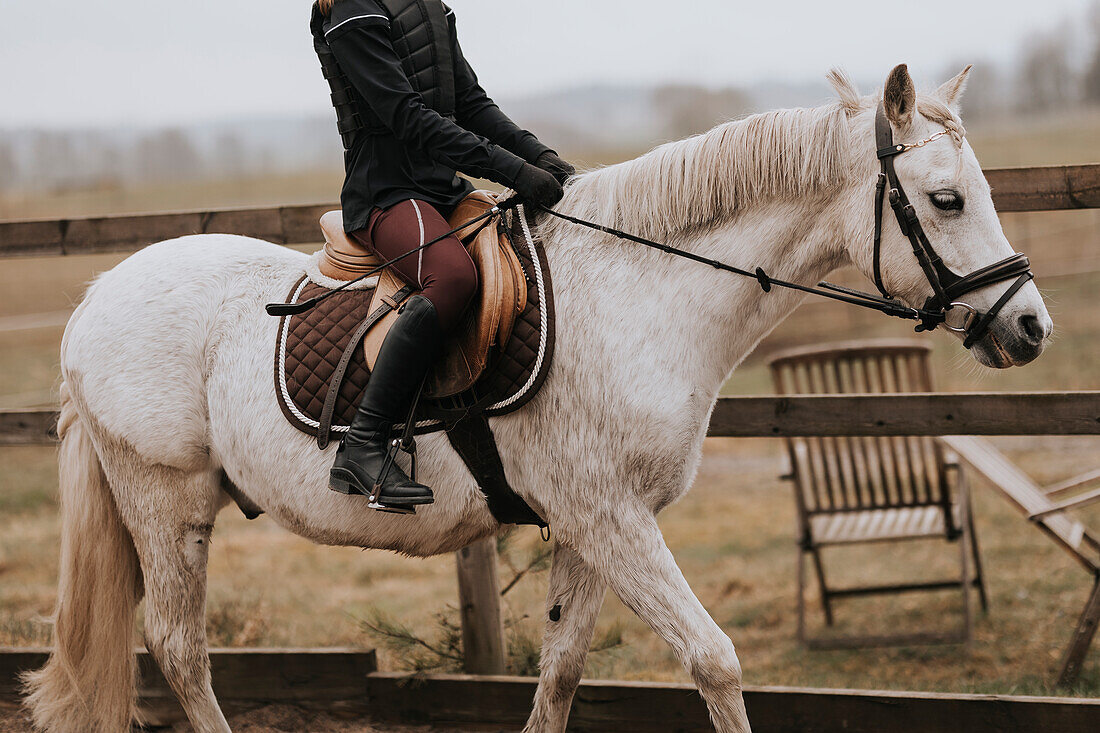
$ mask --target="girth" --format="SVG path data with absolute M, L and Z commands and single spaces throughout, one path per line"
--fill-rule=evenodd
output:
M 912 145 L 894 143 L 892 129 L 885 112 L 884 104 L 880 101 L 876 114 L 876 142 L 881 168 L 875 191 L 875 226 L 873 248 L 873 280 L 884 298 L 893 298 L 884 285 L 881 270 L 881 248 L 883 200 L 888 199 L 903 234 L 911 241 L 913 253 L 933 290 L 933 295 L 926 300 L 922 310 L 924 314 L 917 330 L 931 330 L 941 324 L 949 330 L 966 335 L 962 344 L 968 349 L 984 335 L 994 319 L 1013 296 L 1034 277 L 1027 257 L 1021 252 L 961 277 L 947 267 L 928 239 L 896 173 L 894 158 L 904 152 L 924 145 L 948 133 L 944 131 Z M 985 314 L 957 299 L 969 293 L 1013 278 L 1017 279 L 994 305 Z M 966 314 L 962 322 L 956 325 L 947 323 L 947 312 L 961 308 Z

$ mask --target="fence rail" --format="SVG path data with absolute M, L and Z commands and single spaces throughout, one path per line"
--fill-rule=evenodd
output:
M 318 220 L 322 213 L 338 206 L 334 203 L 260 208 L 230 208 L 205 211 L 26 221 L 0 222 L 0 257 L 61 255 L 135 251 L 153 242 L 191 234 L 225 232 L 255 237 L 285 245 L 314 243 L 320 240 Z M 1100 164 L 1085 165 L 990 169 L 984 172 L 993 189 L 994 202 L 1000 212 L 1041 211 L 1092 208 L 1100 208 Z
M 707 433 L 712 437 L 739 437 L 939 435 L 1100 435 L 1100 391 L 1063 392 L 944 393 L 734 397 L 720 397 L 715 407 Z M 56 440 L 56 410 L 17 409 L 0 411 L 0 446 L 51 444 Z
M 719 399 L 711 419 L 708 434 L 715 437 L 811 436 L 964 435 L 1100 435 L 1100 391 L 1073 392 L 1021 392 L 949 393 L 728 397 Z
M 367 716 L 373 723 L 420 724 L 473 730 L 520 729 L 528 717 L 537 680 L 526 676 L 417 675 L 378 672 L 373 651 L 343 649 L 218 649 L 211 652 L 213 686 L 223 708 L 230 715 L 270 703 L 290 704 L 352 716 Z M 757 733 L 935 733 L 958 730 L 973 733 L 1022 733 L 1027 732 L 1094 733 L 1100 713 L 1100 700 L 1085 699 L 765 687 L 745 687 L 745 703 Z M 569 730 L 588 733 L 621 730 L 643 733 L 713 731 L 706 706 L 693 685 L 602 680 L 581 682 L 572 706 Z M 149 654 L 139 654 L 141 709 L 151 723 L 163 727 L 184 719 L 183 712 Z M 18 673 L 42 666 L 48 650 L 0 648 L 0 709 L 16 701 Z

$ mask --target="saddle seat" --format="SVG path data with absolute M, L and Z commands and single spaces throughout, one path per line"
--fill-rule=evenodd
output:
M 470 388 L 484 372 L 495 352 L 505 349 L 518 317 L 528 302 L 527 283 L 523 268 L 504 230 L 500 215 L 498 215 L 461 229 L 456 236 L 463 242 L 478 271 L 479 290 L 475 301 L 446 345 L 443 354 L 429 375 L 424 396 L 437 399 L 453 396 Z M 324 253 L 318 264 L 321 273 L 334 280 L 349 281 L 383 264 L 378 255 L 366 249 L 344 232 L 341 211 L 329 211 L 321 217 L 320 224 L 325 240 Z M 493 194 L 486 191 L 475 191 L 459 203 L 448 220 L 453 229 L 491 210 L 497 204 Z M 399 308 L 380 319 L 363 337 L 362 347 L 367 367 L 372 370 L 384 339 L 400 312 Z M 382 303 L 394 304 L 394 296 L 407 285 L 392 267 L 381 272 L 366 312 L 371 313 Z

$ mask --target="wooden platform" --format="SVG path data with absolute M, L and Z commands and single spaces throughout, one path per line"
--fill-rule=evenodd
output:
M 529 712 L 537 680 L 511 676 L 423 675 L 378 672 L 373 651 L 348 649 L 220 649 L 211 651 L 215 689 L 226 712 L 237 712 L 276 702 L 367 717 L 379 723 L 425 724 L 474 730 L 520 729 Z M 769 687 L 747 687 L 744 695 L 755 733 L 939 733 L 958 730 L 970 733 L 1005 733 L 1045 731 L 1064 733 L 1095 733 L 1100 719 L 1100 699 L 1051 698 Z M 680 684 L 586 680 L 576 693 L 569 731 L 590 732 L 616 730 L 644 733 L 667 733 L 712 730 L 703 701 L 693 686 Z M 165 724 L 181 718 L 181 711 L 147 653 L 141 653 L 142 703 L 155 722 Z M 40 666 L 46 659 L 45 649 L 0 649 L 0 707 L 15 705 L 18 672 Z

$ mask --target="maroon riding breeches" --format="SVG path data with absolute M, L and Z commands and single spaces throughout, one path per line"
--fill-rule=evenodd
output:
M 471 303 L 478 289 L 478 279 L 476 267 L 461 241 L 454 236 L 450 236 L 396 263 L 393 267 L 407 283 L 421 289 L 422 295 L 430 300 L 435 308 L 442 330 L 448 334 L 458 325 L 465 310 Z M 348 233 L 364 246 L 386 260 L 399 256 L 451 230 L 451 226 L 435 207 L 422 201 L 410 199 L 387 208 L 374 210 L 367 228 Z

